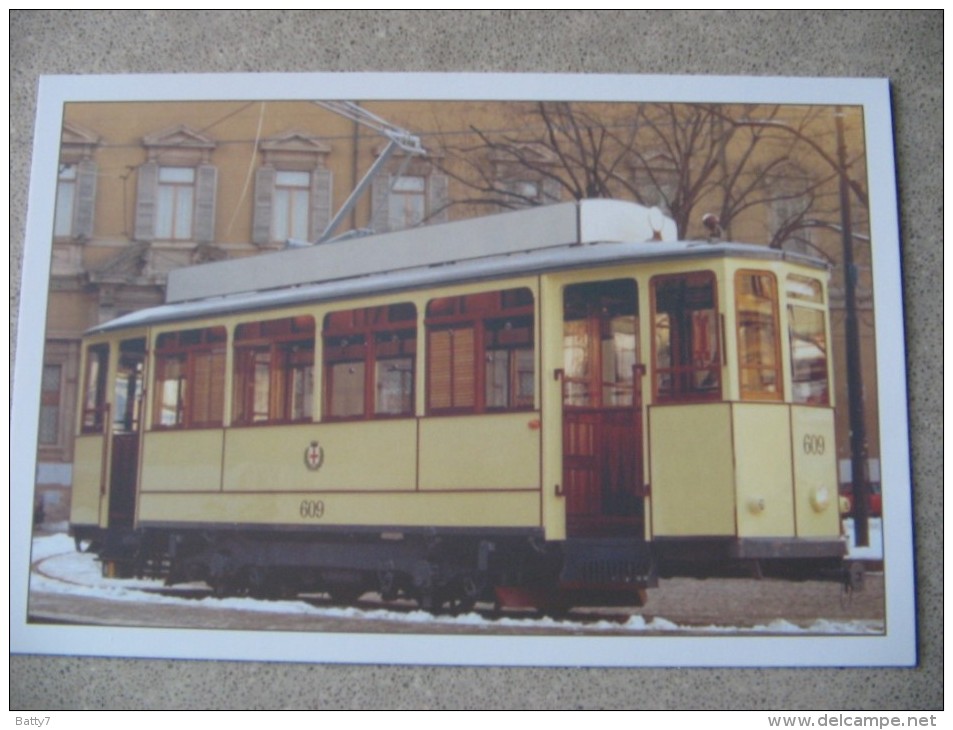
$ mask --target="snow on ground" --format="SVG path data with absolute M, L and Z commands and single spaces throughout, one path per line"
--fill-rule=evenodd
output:
M 351 607 L 315 606 L 300 600 L 269 601 L 247 598 L 214 598 L 189 599 L 143 592 L 143 588 L 159 589 L 163 584 L 160 580 L 103 578 L 95 555 L 77 552 L 72 538 L 62 533 L 33 539 L 31 591 L 81 596 L 116 601 L 201 607 L 219 610 L 254 611 L 267 613 L 313 615 L 328 618 L 344 618 L 374 621 L 392 621 L 416 624 L 442 624 L 480 628 L 507 627 L 540 629 L 553 628 L 564 631 L 583 630 L 587 632 L 643 632 L 733 634 L 879 634 L 883 630 L 881 622 L 863 621 L 832 621 L 821 619 L 806 628 L 781 619 L 754 627 L 680 625 L 660 617 L 631 616 L 624 624 L 617 621 L 580 622 L 562 619 L 505 617 L 492 619 L 473 613 L 456 616 L 435 616 L 419 609 L 407 612 Z

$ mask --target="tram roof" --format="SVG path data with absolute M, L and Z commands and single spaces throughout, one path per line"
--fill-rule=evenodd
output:
M 525 252 L 489 256 L 458 262 L 451 262 L 286 287 L 210 297 L 198 300 L 169 303 L 131 313 L 90 329 L 88 334 L 252 311 L 281 308 L 312 302 L 324 302 L 431 288 L 439 286 L 574 269 L 634 263 L 731 257 L 792 261 L 822 269 L 828 268 L 825 263 L 816 258 L 756 245 L 730 242 L 682 241 L 678 242 L 599 242 L 582 245 L 574 244 Z

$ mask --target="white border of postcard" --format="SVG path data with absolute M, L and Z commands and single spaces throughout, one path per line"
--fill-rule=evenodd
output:
M 60 76 L 42 77 L 39 89 L 22 274 L 11 431 L 11 653 L 311 662 L 565 666 L 866 666 L 909 665 L 916 663 L 915 590 L 899 235 L 892 128 L 887 80 L 835 79 L 526 74 L 288 74 Z M 876 302 L 881 448 L 884 513 L 890 516 L 884 527 L 886 630 L 884 636 L 749 636 L 663 637 L 653 636 L 565 637 L 350 634 L 210 631 L 26 624 L 38 408 L 57 166 L 64 103 L 83 101 L 267 100 L 271 99 L 644 101 L 863 105 L 865 114 Z

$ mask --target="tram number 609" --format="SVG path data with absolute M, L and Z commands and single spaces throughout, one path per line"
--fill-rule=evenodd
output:
M 802 441 L 803 452 L 808 455 L 820 455 L 824 454 L 826 449 L 824 436 L 819 434 L 805 434 Z
M 302 518 L 309 519 L 319 519 L 323 517 L 325 510 L 325 505 L 323 500 L 302 500 L 299 509 L 299 513 Z

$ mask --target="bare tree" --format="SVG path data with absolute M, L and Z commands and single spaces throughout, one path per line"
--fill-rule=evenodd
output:
M 818 122 L 811 107 L 804 107 L 792 118 L 790 110 L 780 106 L 750 106 L 707 104 L 588 104 L 559 102 L 521 105 L 508 129 L 488 130 L 472 127 L 468 142 L 444 148 L 442 169 L 471 194 L 456 198 L 454 204 L 515 208 L 567 199 L 622 198 L 661 208 L 675 220 L 680 239 L 701 233 L 700 218 L 705 211 L 716 214 L 726 235 L 730 236 L 732 223 L 740 216 L 777 205 L 788 212 L 774 221 L 766 240 L 778 247 L 819 217 L 831 178 L 829 173 L 818 174 L 796 162 L 810 150 L 810 128 Z

